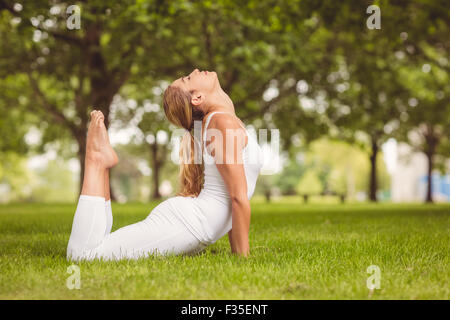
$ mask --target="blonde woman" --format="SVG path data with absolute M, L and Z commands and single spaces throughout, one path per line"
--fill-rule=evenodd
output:
M 186 130 L 180 149 L 180 157 L 183 161 L 180 166 L 180 191 L 178 196 L 169 199 L 156 206 L 145 220 L 119 229 L 111 233 L 112 215 L 109 191 L 109 169 L 118 163 L 118 159 L 109 142 L 103 115 L 100 111 L 92 111 L 87 138 L 85 172 L 82 190 L 75 214 L 67 251 L 67 258 L 73 260 L 90 260 L 94 259 L 113 260 L 142 258 L 152 254 L 196 254 L 228 233 L 232 253 L 247 257 L 249 253 L 249 231 L 251 210 L 249 201 L 254 191 L 258 175 L 262 165 L 262 153 L 255 139 L 249 135 L 241 121 L 236 117 L 233 103 L 227 94 L 222 90 L 216 73 L 196 69 L 188 75 L 175 80 L 165 91 L 163 99 L 164 110 L 169 121 Z M 197 148 L 194 132 L 194 124 L 201 124 L 200 148 Z M 202 161 L 195 161 L 195 153 L 200 149 Z

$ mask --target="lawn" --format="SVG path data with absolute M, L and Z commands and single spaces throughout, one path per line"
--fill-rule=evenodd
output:
M 301 299 L 450 299 L 449 241 L 450 237 L 450 205 L 336 204 L 305 204 L 280 202 L 269 204 L 257 202 L 252 204 L 252 217 L 250 237 L 251 255 L 247 260 L 231 256 L 227 237 L 222 238 L 200 255 L 192 257 L 153 257 L 136 261 L 78 263 L 81 276 L 81 289 L 69 290 L 66 285 L 67 269 L 71 264 L 64 258 L 76 204 L 13 204 L 0 206 L 0 299 Z M 144 218 L 156 204 L 113 204 L 114 220 L 113 230 Z M 368 276 L 367 269 L 371 264 L 380 268 L 380 289 L 368 290 L 366 283 Z

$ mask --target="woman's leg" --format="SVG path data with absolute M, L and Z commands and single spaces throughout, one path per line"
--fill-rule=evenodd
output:
M 141 221 L 121 228 L 105 236 L 102 240 L 99 245 L 85 252 L 81 258 L 85 260 L 92 260 L 96 259 L 109 260 L 136 259 L 149 257 L 149 255 L 188 254 L 192 255 L 197 253 L 204 249 L 206 245 L 198 240 L 182 223 L 172 216 L 170 212 L 164 210 L 160 212 L 159 208 L 155 208 L 146 219 Z
M 107 131 L 104 122 L 104 115 L 99 111 L 93 111 L 91 114 L 91 120 L 88 131 L 87 138 L 85 164 L 85 170 L 83 184 L 81 194 L 86 195 L 104 197 L 106 201 L 110 199 L 109 180 L 109 169 L 117 164 L 118 160 L 117 156 L 110 144 Z M 105 187 L 107 183 L 109 187 Z
M 69 241 L 67 254 L 69 258 L 77 258 L 83 255 L 83 253 L 99 245 L 105 235 L 109 233 L 108 226 L 108 217 L 106 209 L 105 197 L 110 193 L 105 186 L 107 181 L 109 185 L 109 178 L 106 171 L 118 162 L 117 156 L 109 143 L 107 132 L 104 123 L 104 117 L 102 113 L 94 110 L 91 114 L 91 120 L 88 131 L 87 138 L 84 178 L 80 197 L 74 218 L 71 235 Z
M 110 233 L 112 228 L 113 221 L 112 210 L 111 202 L 110 189 L 110 183 L 109 176 L 110 170 L 108 167 L 105 171 L 104 186 L 105 207 L 106 217 L 106 226 L 105 235 Z M 109 137 L 107 134 L 107 139 L 109 144 L 110 144 Z
M 106 169 L 105 172 L 105 204 L 106 222 L 106 226 L 105 235 L 109 234 L 111 232 L 113 221 L 112 210 L 110 192 L 109 173 L 110 169 Z
M 106 219 L 106 226 L 105 235 L 109 234 L 111 231 L 113 222 L 112 209 L 111 203 L 110 188 L 110 183 L 109 176 L 110 170 L 108 167 L 105 171 L 104 186 L 105 207 Z M 107 136 L 108 140 L 108 143 L 110 143 L 109 138 L 109 136 Z
M 103 123 L 103 118 L 98 114 L 91 114 L 92 119 L 88 134 L 85 174 L 82 190 L 75 215 L 71 235 L 68 246 L 67 257 L 72 260 L 85 260 L 102 259 L 107 260 L 134 259 L 144 257 L 150 254 L 189 254 L 197 252 L 205 247 L 172 212 L 172 205 L 170 201 L 163 202 L 143 221 L 124 227 L 112 233 L 109 233 L 106 203 L 105 199 L 109 196 L 109 189 L 106 185 L 109 181 L 108 169 L 117 163 L 117 158 L 109 143 L 106 129 Z
M 106 225 L 104 201 L 104 197 L 97 197 L 81 195 L 77 210 L 72 233 L 68 249 L 68 260 L 93 260 L 97 259 L 108 260 L 134 259 L 143 258 L 149 255 L 186 254 L 195 254 L 206 248 L 206 244 L 195 237 L 177 217 L 173 214 L 170 199 L 165 201 L 155 208 L 145 220 L 126 226 L 106 235 L 104 233 Z M 77 223 L 79 227 L 75 228 L 77 215 L 80 218 Z M 81 232 L 83 236 L 77 236 L 77 232 Z
M 105 201 L 107 201 L 111 199 L 110 194 L 110 190 L 109 173 L 110 169 L 106 169 L 105 171 L 104 188 L 104 192 Z

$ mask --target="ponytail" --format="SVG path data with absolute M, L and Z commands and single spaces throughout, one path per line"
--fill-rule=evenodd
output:
M 196 148 L 195 147 L 195 141 L 194 137 L 191 132 L 187 131 L 184 135 L 181 142 L 180 149 L 180 157 L 181 161 L 180 166 L 180 172 L 179 176 L 181 189 L 179 193 L 180 196 L 198 196 L 202 188 L 203 184 L 203 170 L 204 168 L 202 163 L 197 163 L 194 161 Z
M 179 174 L 180 184 L 180 190 L 178 195 L 194 197 L 198 196 L 203 186 L 204 177 L 203 172 L 204 167 L 201 160 L 199 164 L 194 161 L 195 157 L 195 142 L 193 132 L 195 121 L 203 119 L 203 113 L 190 103 L 190 94 L 175 86 L 169 86 L 164 93 L 163 102 L 165 113 L 168 119 L 174 124 L 187 130 L 182 139 L 180 147 L 180 170 Z

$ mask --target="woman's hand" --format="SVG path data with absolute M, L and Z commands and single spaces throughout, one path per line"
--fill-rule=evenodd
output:
M 232 235 L 232 231 L 231 229 L 228 233 L 229 242 L 230 244 L 231 250 L 233 254 L 239 254 L 233 241 Z M 242 256 L 247 257 L 249 252 L 248 253 L 248 249 L 245 253 L 245 251 L 240 251 L 242 252 Z

